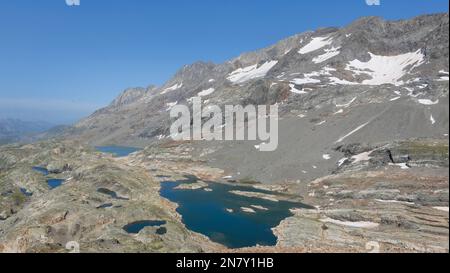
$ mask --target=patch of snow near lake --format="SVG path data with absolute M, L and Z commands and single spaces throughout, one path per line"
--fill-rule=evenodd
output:
M 330 223 L 338 225 L 356 228 L 375 228 L 379 226 L 379 224 L 378 223 L 370 222 L 363 222 L 365 221 L 357 222 L 343 221 L 337 220 L 330 218 L 326 217 L 328 218 L 321 219 L 320 221 L 326 223 Z
M 449 212 L 449 207 L 433 207 L 434 209 L 446 212 Z
M 162 93 L 160 94 L 163 94 L 173 91 L 180 89 L 183 85 L 183 83 L 178 84 L 178 83 L 168 88 L 164 89 Z
M 447 76 L 443 76 L 438 79 L 436 80 L 439 81 L 449 81 L 449 77 Z
M 210 83 L 215 82 L 215 79 L 210 79 L 208 82 Z
M 198 93 L 198 96 L 202 97 L 211 95 L 211 94 L 215 92 L 215 89 L 214 88 L 211 88 L 204 90 Z
M 399 95 L 398 97 L 397 97 L 390 99 L 391 103 L 393 101 L 395 101 L 401 98 Z
M 234 83 L 242 83 L 252 79 L 264 77 L 269 71 L 271 69 L 279 62 L 277 61 L 268 61 L 258 67 L 258 65 L 257 64 L 243 68 L 240 68 L 236 70 L 229 74 L 228 80 Z
M 340 47 L 333 47 L 329 49 L 325 49 L 325 53 L 314 58 L 312 61 L 317 64 L 324 62 L 340 54 Z
M 352 61 L 347 65 L 346 69 L 358 75 L 369 75 L 372 79 L 363 80 L 362 84 L 367 85 L 377 85 L 388 84 L 401 85 L 405 83 L 400 79 L 413 69 L 421 65 L 425 62 L 424 56 L 420 49 L 415 52 L 412 52 L 395 56 L 381 56 L 373 54 L 369 52 L 371 58 L 368 62 L 363 62 L 356 59 Z
M 331 159 L 331 156 L 328 154 L 324 154 L 322 157 L 324 158 L 322 159 L 329 160 Z
M 327 37 L 317 37 L 313 38 L 310 42 L 299 50 L 298 53 L 303 55 L 317 50 L 326 46 L 327 46 L 331 45 L 333 41 L 330 37 L 326 36 Z
M 249 213 L 256 213 L 256 211 L 254 209 L 245 207 L 243 207 L 240 209 L 244 212 Z
M 366 122 L 368 123 L 365 123 L 355 129 L 346 135 L 337 140 L 336 143 L 339 143 L 346 139 L 348 137 L 352 135 L 362 129 L 370 123 L 371 122 Z
M 434 102 L 428 99 L 420 99 L 417 101 L 421 104 L 426 105 L 435 105 L 439 103 L 439 100 L 434 101 Z
M 290 87 L 290 91 L 293 93 L 298 94 L 307 94 L 307 92 L 302 89 L 302 90 L 297 89 L 295 86 L 295 84 L 290 84 L 289 87 Z

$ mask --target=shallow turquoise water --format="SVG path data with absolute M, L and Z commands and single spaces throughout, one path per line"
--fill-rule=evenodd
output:
M 189 229 L 207 236 L 213 241 L 220 243 L 231 248 L 235 248 L 248 247 L 257 245 L 270 246 L 276 245 L 276 238 L 271 229 L 279 225 L 282 220 L 292 215 L 289 209 L 296 208 L 312 208 L 301 203 L 281 201 L 277 202 L 256 198 L 241 196 L 229 193 L 234 190 L 269 193 L 268 191 L 260 190 L 249 187 L 215 183 L 209 183 L 209 188 L 213 190 L 209 192 L 203 189 L 195 190 L 178 190 L 173 188 L 182 183 L 190 183 L 196 180 L 192 177 L 187 177 L 186 181 L 174 181 L 162 182 L 160 195 L 179 205 L 177 210 L 182 216 L 183 222 Z M 242 211 L 242 207 L 252 208 L 252 205 L 257 206 L 261 206 L 269 210 L 262 210 L 253 208 L 257 213 L 246 213 Z M 230 209 L 234 212 L 226 211 Z
M 112 154 L 116 157 L 125 157 L 132 153 L 136 152 L 142 149 L 138 148 L 131 147 L 115 146 L 99 146 L 94 148 L 96 149 L 96 150 L 103 153 L 107 153 Z

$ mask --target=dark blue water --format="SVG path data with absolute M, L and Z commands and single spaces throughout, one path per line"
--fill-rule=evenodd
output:
M 173 188 L 182 183 L 190 183 L 194 181 L 192 176 L 185 181 L 181 181 L 165 182 L 161 184 L 161 195 L 173 202 L 177 202 L 179 206 L 177 210 L 182 216 L 184 224 L 191 230 L 208 236 L 212 241 L 220 243 L 228 247 L 233 248 L 249 247 L 257 245 L 270 246 L 276 245 L 276 238 L 271 229 L 272 228 L 278 226 L 283 219 L 292 216 L 290 209 L 295 208 L 312 208 L 304 204 L 284 201 L 274 202 L 267 200 L 236 195 L 229 192 L 235 190 L 255 192 L 270 193 L 266 191 L 243 186 L 234 186 L 226 184 L 212 183 L 208 183 L 213 192 L 208 192 L 202 189 L 196 190 L 178 190 Z M 247 207 L 251 208 L 252 205 L 261 206 L 268 209 L 267 211 L 255 209 L 256 213 L 246 213 L 241 210 L 241 207 Z M 233 213 L 228 212 L 227 209 L 233 209 Z
M 131 147 L 113 146 L 98 146 L 100 147 L 95 147 L 96 150 L 100 152 L 105 153 L 113 154 L 113 156 L 118 157 L 125 157 L 132 153 L 136 152 L 142 149 L 138 148 Z
M 165 227 L 161 227 L 156 230 L 156 234 L 161 235 L 163 235 L 167 233 L 167 229 Z
M 147 220 L 143 221 L 139 221 L 128 224 L 122 228 L 128 233 L 135 234 L 136 234 L 140 232 L 143 228 L 148 227 L 161 226 L 166 224 L 166 221 L 156 220 Z M 161 231 L 159 231 L 158 235 L 159 233 L 160 235 Z M 157 229 L 159 230 L 162 228 Z
M 121 200 L 128 200 L 130 199 L 118 196 L 116 192 L 105 188 L 100 188 L 96 190 L 98 191 L 97 192 L 107 195 L 109 195 L 111 198 Z
M 66 180 L 62 179 L 49 179 L 47 180 L 48 186 L 51 188 L 49 189 L 54 189 L 61 186 L 64 182 Z
M 42 167 L 39 167 L 35 166 L 37 167 L 32 167 L 33 170 L 42 174 L 46 176 L 49 174 L 49 173 L 47 169 Z
M 26 196 L 30 197 L 34 194 L 33 193 L 28 191 L 28 190 L 24 188 L 20 188 L 21 193 L 25 195 Z

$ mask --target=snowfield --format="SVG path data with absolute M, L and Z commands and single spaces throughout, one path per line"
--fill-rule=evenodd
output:
M 277 61 L 269 61 L 265 63 L 258 67 L 258 65 L 257 64 L 243 68 L 240 68 L 236 70 L 229 74 L 228 80 L 236 84 L 243 83 L 247 81 L 252 79 L 264 77 L 269 71 L 271 69 L 279 62 Z
M 316 37 L 312 39 L 310 43 L 309 43 L 298 51 L 298 53 L 303 55 L 308 53 L 313 52 L 326 46 L 332 45 L 333 39 L 327 36 L 325 37 Z
M 397 86 L 405 84 L 404 83 L 401 78 L 414 69 L 424 63 L 424 56 L 420 50 L 419 51 L 393 56 L 381 56 L 373 54 L 369 52 L 371 59 L 367 62 L 362 62 L 358 60 L 351 61 L 347 66 L 346 69 L 357 75 L 366 75 L 371 77 L 371 79 L 363 80 L 362 85 L 373 85 L 392 84 Z

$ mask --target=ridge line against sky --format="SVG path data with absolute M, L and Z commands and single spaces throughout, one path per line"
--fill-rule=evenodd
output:
M 389 20 L 407 19 L 424 14 L 448 12 L 448 0 L 381 0 L 381 6 L 368 6 L 364 0 L 335 1 L 331 0 L 197 0 L 193 1 L 177 0 L 156 1 L 134 0 L 82 0 L 79 7 L 68 7 L 63 0 L 34 1 L 30 0 L 16 0 L 0 2 L 0 61 L 0 118 L 20 118 L 26 120 L 45 120 L 56 123 L 73 122 L 110 102 L 124 89 L 137 86 L 160 85 L 172 77 L 179 68 L 197 61 L 210 61 L 220 63 L 238 56 L 242 53 L 264 48 L 292 35 L 323 27 L 343 27 L 363 16 L 379 16 Z

